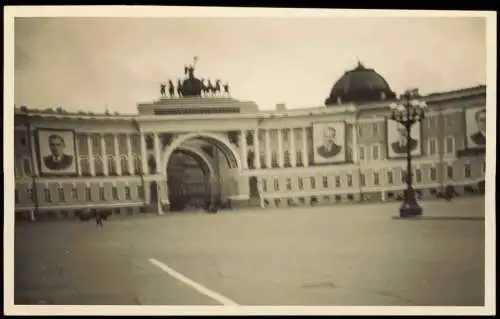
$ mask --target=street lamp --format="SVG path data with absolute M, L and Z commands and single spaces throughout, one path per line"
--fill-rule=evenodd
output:
M 419 99 L 418 90 L 408 90 L 401 97 L 401 104 L 397 103 L 390 103 L 391 113 L 390 119 L 402 125 L 406 130 L 406 134 L 407 144 L 406 148 L 407 158 L 407 165 L 406 180 L 407 188 L 404 193 L 404 198 L 402 206 L 400 208 L 400 217 L 412 217 L 422 215 L 423 209 L 418 204 L 415 196 L 415 192 L 412 185 L 412 167 L 411 150 L 410 146 L 411 142 L 411 129 L 413 125 L 422 121 L 425 117 L 424 113 L 425 113 L 426 104 L 424 100 Z

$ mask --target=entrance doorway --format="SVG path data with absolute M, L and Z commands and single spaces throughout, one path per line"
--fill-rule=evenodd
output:
M 169 195 L 170 207 L 171 211 L 179 211 L 204 208 L 207 203 L 210 199 L 211 194 L 210 173 L 207 163 L 198 155 L 193 152 L 175 150 L 171 157 L 167 169 Z

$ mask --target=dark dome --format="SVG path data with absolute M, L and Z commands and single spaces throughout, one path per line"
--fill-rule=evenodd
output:
M 351 102 L 358 103 L 378 101 L 395 98 L 395 93 L 390 88 L 386 80 L 382 76 L 372 69 L 365 68 L 359 61 L 358 66 L 352 70 L 348 71 L 336 82 L 331 91 L 329 97 L 324 101 L 327 106 L 331 105 L 342 104 Z

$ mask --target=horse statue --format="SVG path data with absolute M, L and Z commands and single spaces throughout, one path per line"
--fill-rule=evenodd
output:
M 178 79 L 177 84 L 177 91 L 178 97 L 182 97 L 182 86 L 181 79 Z
M 161 86 L 160 91 L 162 97 L 165 97 L 166 95 L 166 85 L 164 84 L 159 85 Z
M 228 96 L 230 95 L 229 90 L 230 92 L 229 88 L 229 84 L 226 82 L 223 87 L 224 89 L 224 93 Z
M 207 96 L 209 92 L 208 86 L 205 83 L 205 79 L 201 78 L 200 80 L 202 84 L 202 92 L 203 96 Z
M 216 95 L 221 92 L 221 80 L 217 79 L 215 83 L 215 86 L 213 88 L 213 94 Z
M 175 88 L 173 83 L 170 79 L 168 82 L 168 87 L 169 95 L 170 97 L 174 97 L 175 95 Z
M 209 93 L 211 94 L 209 95 L 213 95 L 214 89 L 214 87 L 210 79 L 208 81 L 208 85 L 206 87 L 206 92 Z

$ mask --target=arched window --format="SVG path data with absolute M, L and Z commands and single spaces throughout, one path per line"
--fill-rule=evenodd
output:
M 108 173 L 111 175 L 116 175 L 117 173 L 116 164 L 115 159 L 113 155 L 107 155 L 107 157 Z
M 104 167 L 103 158 L 99 155 L 95 155 L 93 156 L 94 160 L 95 170 L 95 175 L 97 176 L 102 175 L 100 176 L 104 175 Z
M 284 153 L 284 166 L 286 167 L 290 167 L 291 165 L 290 154 L 288 150 L 285 150 Z
M 105 194 L 105 190 L 103 186 L 100 186 L 99 189 L 99 200 L 101 201 L 105 201 L 106 199 Z
M 437 139 L 433 138 L 430 138 L 428 142 L 428 154 L 429 156 L 433 156 L 437 154 L 438 145 L 437 144 Z
M 140 158 L 138 157 L 140 156 L 134 156 L 134 166 L 135 174 L 140 174 L 142 171 L 142 163 Z
M 126 175 L 130 174 L 128 164 L 128 156 L 124 154 L 121 154 L 120 157 L 120 164 L 122 172 L 122 174 Z
M 89 176 L 91 175 L 90 168 L 90 163 L 88 157 L 88 156 L 83 155 L 85 156 L 79 156 L 81 174 L 85 176 Z
M 366 159 L 365 156 L 365 147 L 361 145 L 360 144 L 358 154 L 358 158 L 360 161 L 364 161 Z
M 78 134 L 77 136 L 77 140 L 78 150 L 79 154 L 84 155 L 88 155 L 88 148 L 87 135 L 82 134 Z
M 447 136 L 445 142 L 445 150 L 447 155 L 450 155 L 454 153 L 455 147 L 455 138 L 452 136 Z

